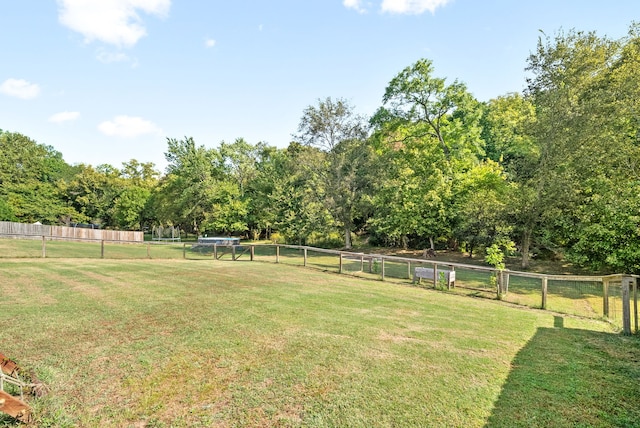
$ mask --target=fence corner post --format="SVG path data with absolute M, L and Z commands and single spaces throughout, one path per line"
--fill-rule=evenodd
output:
M 623 330 L 623 335 L 631 335 L 630 296 L 630 291 L 631 285 L 634 280 L 632 277 L 623 277 L 622 282 L 622 293 Z
M 603 315 L 605 318 L 609 318 L 609 279 L 607 278 L 603 280 Z
M 633 290 L 634 312 L 634 316 L 635 332 L 638 333 L 639 331 L 638 310 L 638 282 L 639 278 L 634 278 L 633 285 Z
M 438 275 L 439 277 L 438 269 L 438 265 L 439 264 L 435 263 L 433 265 L 433 277 L 434 289 L 437 289 L 438 287 Z

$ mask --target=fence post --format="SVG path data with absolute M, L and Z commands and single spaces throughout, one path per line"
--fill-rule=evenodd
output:
M 634 309 L 635 331 L 637 334 L 639 330 L 638 313 L 638 278 L 634 278 L 636 279 L 633 282 L 633 291 Z
M 214 243 L 213 246 L 213 254 L 214 260 L 217 260 L 217 244 Z
M 438 265 L 439 264 L 435 263 L 433 265 L 433 273 L 434 289 L 438 288 L 437 287 L 438 281 Z
M 630 304 L 630 289 L 633 278 L 627 277 L 622 278 L 622 307 L 623 335 L 631 335 Z
M 186 259 L 186 243 L 184 243 L 183 246 L 183 259 Z
M 496 274 L 497 279 L 498 293 L 498 299 L 500 299 L 507 294 L 509 278 L 509 274 L 507 273 L 503 270 L 498 270 Z
M 236 261 L 236 246 L 234 245 L 230 246 L 232 247 L 232 261 Z
M 604 279 L 603 282 L 603 316 L 607 318 L 609 317 L 609 279 Z
M 342 274 L 343 272 L 343 254 L 341 251 L 339 254 L 339 274 Z M 306 262 L 306 248 L 305 250 L 305 264 Z
M 46 258 L 46 238 L 43 234 L 42 239 L 42 258 Z
M 104 243 L 105 243 L 104 239 L 102 240 L 101 241 L 101 258 L 104 259 L 104 248 L 105 250 Z
M 381 280 L 384 281 L 385 279 L 385 258 L 383 257 L 381 257 Z
M 541 308 L 546 310 L 547 306 L 547 295 L 548 281 L 547 277 L 543 277 L 542 280 L 542 297 Z
M 503 291 L 505 295 L 508 294 L 508 291 L 510 279 L 510 275 L 508 272 L 504 272 L 504 278 L 503 276 L 504 282 L 504 289 Z
M 407 263 L 407 271 L 408 279 L 411 279 L 411 263 L 409 260 Z
M 361 254 L 360 259 L 360 272 L 364 272 L 364 255 Z
M 254 261 L 255 250 L 255 246 L 253 245 L 251 245 L 250 248 L 250 261 Z
M 306 267 L 307 265 L 307 260 L 308 252 L 307 254 L 307 250 L 306 246 L 303 250 L 303 255 L 304 259 L 303 262 L 303 266 Z M 342 269 L 340 269 L 340 273 L 342 273 Z
M 279 245 L 276 245 L 276 263 L 279 263 L 280 253 L 280 249 Z

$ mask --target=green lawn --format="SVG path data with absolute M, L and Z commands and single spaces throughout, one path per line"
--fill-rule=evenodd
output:
M 199 246 L 195 243 L 155 243 L 149 242 L 134 244 L 87 242 L 76 242 L 57 240 L 46 240 L 45 245 L 46 258 L 93 258 L 122 259 L 213 260 L 213 247 Z M 593 318 L 603 318 L 603 292 L 601 283 L 551 280 L 548 285 L 547 309 L 557 312 Z M 456 267 L 456 288 L 451 292 L 488 298 L 496 298 L 495 286 L 490 285 L 490 272 L 468 268 Z M 542 302 L 541 280 L 511 274 L 508 294 L 501 296 L 504 301 L 539 309 Z M 28 240 L 0 239 L 0 258 L 40 258 L 42 254 L 42 239 Z M 367 258 L 363 263 L 356 255 L 343 259 L 343 273 L 370 279 L 380 279 L 382 271 L 380 259 L 375 259 L 370 263 Z M 408 283 L 411 279 L 413 267 L 431 265 L 423 260 L 417 259 L 413 262 L 386 260 L 385 265 L 385 281 Z M 339 259 L 337 255 L 309 249 L 307 253 L 307 267 L 333 272 L 339 272 Z M 611 287 L 610 311 L 609 320 L 622 328 L 622 305 L 620 283 Z M 304 265 L 304 250 L 280 247 L 279 263 L 293 265 Z M 255 246 L 254 260 L 274 263 L 276 259 L 276 248 L 267 246 Z M 438 260 L 439 269 L 450 269 L 446 261 L 465 262 L 470 260 L 447 253 Z M 232 260 L 232 248 L 219 246 L 216 256 L 219 260 Z M 249 245 L 236 250 L 236 257 L 243 261 L 250 258 Z M 562 272 L 564 268 L 559 265 L 549 269 L 555 273 Z M 424 281 L 426 287 L 430 281 Z
M 640 406 L 635 398 L 640 392 L 640 340 L 614 334 L 606 323 L 569 317 L 559 318 L 538 310 L 519 309 L 495 301 L 476 299 L 405 285 L 356 278 L 285 264 L 215 261 L 203 260 L 0 259 L 0 351 L 35 371 L 52 389 L 47 398 L 32 401 L 39 427 L 206 427 L 213 426 L 350 427 L 395 426 L 506 427 L 565 426 L 640 427 Z M 0 416 L 0 426 L 13 426 L 10 418 Z

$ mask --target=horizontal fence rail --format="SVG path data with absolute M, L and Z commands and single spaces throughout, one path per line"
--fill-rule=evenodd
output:
M 625 335 L 638 330 L 638 276 L 628 275 L 581 276 L 573 275 L 553 275 L 497 269 L 490 267 L 450 262 L 434 259 L 423 259 L 325 249 L 305 246 L 270 244 L 250 244 L 230 245 L 203 243 L 187 243 L 109 239 L 83 239 L 46 235 L 5 235 L 4 238 L 25 238 L 9 245 L 11 252 L 2 251 L 3 245 L 0 239 L 0 257 L 95 258 L 126 259 L 179 259 L 202 260 L 259 261 L 296 265 L 365 278 L 387 281 L 409 282 L 473 296 L 495 298 L 520 305 L 573 315 L 606 319 L 621 327 Z

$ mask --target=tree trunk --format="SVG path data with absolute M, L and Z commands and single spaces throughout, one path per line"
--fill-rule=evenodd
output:
M 344 228 L 345 244 L 345 249 L 350 249 L 352 248 L 351 231 L 349 226 L 347 225 L 346 224 Z
M 529 267 L 529 263 L 530 261 L 529 256 L 529 252 L 531 241 L 531 236 L 532 232 L 530 228 L 526 227 L 523 233 L 521 253 L 522 253 L 521 268 L 526 269 Z
M 433 237 L 429 237 L 430 247 L 431 250 L 435 250 L 434 241 Z

